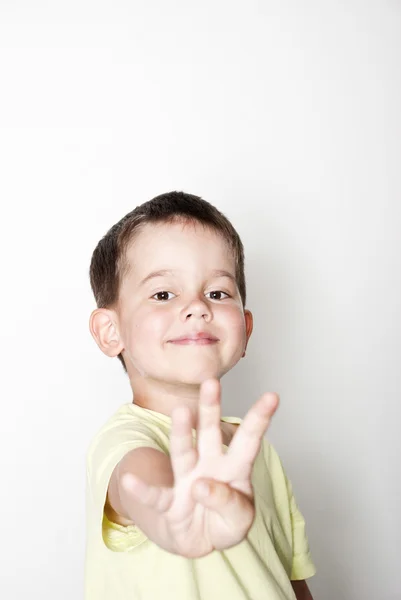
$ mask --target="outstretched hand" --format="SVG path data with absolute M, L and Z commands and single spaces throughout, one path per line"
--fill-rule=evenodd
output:
M 224 550 L 237 544 L 245 538 L 253 522 L 255 513 L 253 489 L 251 482 L 252 469 L 265 433 L 278 406 L 279 399 L 276 393 L 266 393 L 251 407 L 234 435 L 227 452 L 223 451 L 221 425 L 221 388 L 218 380 L 208 380 L 201 385 L 200 392 L 196 447 L 193 443 L 193 422 L 191 410 L 186 405 L 175 408 L 172 414 L 172 425 L 170 441 L 170 457 L 174 478 L 174 487 L 159 487 L 148 484 L 130 474 L 126 474 L 124 484 L 136 500 L 157 511 L 162 519 L 168 542 L 168 548 L 175 553 L 191 558 L 204 556 L 215 550 Z

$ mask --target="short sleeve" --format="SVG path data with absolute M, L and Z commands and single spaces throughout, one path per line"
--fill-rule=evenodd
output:
M 106 500 L 109 482 L 114 469 L 123 457 L 131 450 L 142 447 L 149 447 L 167 453 L 165 449 L 155 433 L 145 424 L 128 419 L 122 416 L 103 428 L 92 442 L 87 453 L 87 512 L 90 528 L 95 535 L 103 535 L 102 531 L 107 520 L 104 516 L 104 507 Z M 130 527 L 138 543 L 147 538 L 136 527 Z
M 316 568 L 312 560 L 306 533 L 305 520 L 298 507 L 294 496 L 291 483 L 287 477 L 285 477 L 287 485 L 291 519 L 293 550 L 293 557 L 291 575 L 290 580 L 302 580 L 313 576 L 316 572 Z

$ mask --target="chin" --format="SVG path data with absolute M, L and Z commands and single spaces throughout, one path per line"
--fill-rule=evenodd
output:
M 220 379 L 226 371 L 223 372 L 215 367 L 200 369 L 202 368 L 190 369 L 183 369 L 178 373 L 175 379 L 177 382 L 186 385 L 194 385 L 198 386 L 208 379 L 214 378 L 216 379 Z

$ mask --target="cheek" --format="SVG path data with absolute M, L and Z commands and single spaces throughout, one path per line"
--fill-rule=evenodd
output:
M 146 308 L 146 310 L 142 310 L 137 312 L 131 322 L 130 329 L 130 338 L 133 344 L 137 341 L 141 341 L 142 344 L 150 343 L 154 341 L 163 339 L 170 324 L 171 319 L 167 311 Z
M 226 328 L 230 335 L 236 338 L 245 338 L 246 333 L 245 320 L 243 312 L 241 308 L 233 306 L 234 307 L 227 307 L 222 318 L 224 318 L 224 323 Z

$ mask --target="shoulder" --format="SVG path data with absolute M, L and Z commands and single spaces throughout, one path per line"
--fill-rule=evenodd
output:
M 136 435 L 140 437 L 146 435 L 154 437 L 163 435 L 163 430 L 157 422 L 153 419 L 148 411 L 131 403 L 121 405 L 118 409 L 104 424 L 96 433 L 91 442 L 89 447 L 94 447 L 102 438 L 111 438 L 114 436 L 125 437 Z
M 139 410 L 131 404 L 124 404 L 113 414 L 94 436 L 89 445 L 86 457 L 88 474 L 99 469 L 105 462 L 116 463 L 128 452 L 133 449 L 143 447 L 148 447 L 156 449 L 168 454 L 168 439 L 164 431 L 148 417 L 146 411 Z

